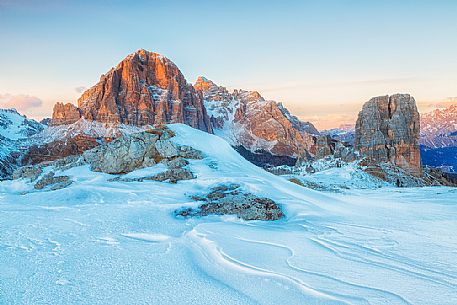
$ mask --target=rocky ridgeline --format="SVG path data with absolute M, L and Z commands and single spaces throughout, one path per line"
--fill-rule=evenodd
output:
M 78 100 L 78 105 L 57 103 L 54 108 L 51 125 L 71 124 L 83 117 L 87 120 L 91 120 L 104 123 L 124 124 L 137 126 L 154 125 L 169 123 L 184 123 L 198 129 L 211 132 L 212 128 L 204 106 L 201 94 L 194 89 L 192 85 L 188 84 L 181 72 L 173 62 L 159 54 L 144 50 L 140 50 L 128 56 L 114 68 L 101 76 L 100 80 L 96 85 L 84 92 Z
M 397 95 L 376 97 L 364 104 L 362 110 L 358 116 L 355 132 L 355 148 L 364 156 L 378 163 L 388 162 L 405 170 L 406 172 L 415 176 L 421 176 L 422 172 L 421 165 L 419 140 L 420 134 L 420 119 L 414 98 L 407 94 L 395 94 Z
M 52 118 L 49 122 L 49 126 L 66 125 L 72 124 L 76 122 L 80 119 L 82 115 L 80 109 L 73 104 L 69 103 L 64 104 L 64 103 L 59 102 L 54 105 L 53 111 Z
M 241 146 L 240 152 L 247 150 L 244 156 L 257 164 L 268 163 L 269 160 L 274 165 L 285 160 L 285 157 L 296 159 L 310 152 L 314 143 L 313 136 L 320 134 L 311 123 L 301 121 L 290 113 L 281 103 L 264 99 L 258 92 L 254 91 L 235 90 L 231 93 L 224 87 L 217 85 L 213 82 L 200 76 L 194 86 L 196 90 L 202 91 L 207 111 L 216 134 L 223 137 L 236 147 Z M 256 160 L 256 153 L 258 158 L 263 161 Z M 266 157 L 269 153 L 270 158 Z

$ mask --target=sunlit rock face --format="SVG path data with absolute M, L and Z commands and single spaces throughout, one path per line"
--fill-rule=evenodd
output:
M 101 76 L 100 80 L 96 85 L 84 92 L 78 100 L 78 110 L 84 119 L 105 123 L 119 123 L 136 126 L 155 125 L 170 123 L 183 123 L 211 133 L 212 129 L 204 107 L 202 95 L 194 89 L 192 85 L 187 83 L 182 73 L 173 62 L 159 54 L 142 50 L 140 50 L 128 56 L 114 68 Z M 52 124 L 67 124 L 67 118 L 74 118 L 76 111 L 70 107 L 66 108 L 59 105 L 53 116 Z
M 420 119 L 414 98 L 407 94 L 395 94 L 397 95 L 376 97 L 364 104 L 362 109 L 359 113 L 355 131 L 356 135 L 355 140 L 355 147 L 361 154 L 370 158 L 378 162 L 389 162 L 404 169 L 410 173 L 417 176 L 421 176 L 420 146 L 419 148 L 420 126 Z
M 79 109 L 74 105 L 70 103 L 64 104 L 60 102 L 54 105 L 53 112 L 52 120 L 50 121 L 50 125 L 52 126 L 61 125 L 72 124 L 76 122 L 81 118 L 81 114 Z
M 285 156 L 297 158 L 308 152 L 314 144 L 313 135 L 320 134 L 311 123 L 301 121 L 289 113 L 283 105 L 274 101 L 265 100 L 258 92 L 254 91 L 235 90 L 231 93 L 224 87 L 218 86 L 213 82 L 200 76 L 193 87 L 203 93 L 206 108 L 215 132 L 226 139 L 234 146 L 242 146 L 252 152 L 258 151 L 271 153 L 276 156 Z

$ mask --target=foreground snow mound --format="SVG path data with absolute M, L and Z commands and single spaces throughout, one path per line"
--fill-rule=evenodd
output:
M 188 145 L 201 151 L 204 156 L 202 160 L 190 160 L 187 166 L 197 177 L 174 184 L 155 181 L 133 181 L 137 177 L 156 174 L 165 169 L 162 163 L 122 175 L 132 181 L 109 181 L 119 176 L 93 171 L 86 165 L 66 169 L 44 168 L 43 174 L 54 169 L 56 177 L 69 176 L 73 182 L 65 188 L 53 191 L 35 190 L 26 179 L 0 182 L 0 304 L 347 304 L 455 304 L 457 279 L 457 243 L 455 239 L 457 211 L 455 189 L 445 188 L 350 190 L 343 194 L 323 193 L 313 191 L 266 172 L 243 159 L 221 138 L 179 124 L 168 126 L 177 134 L 171 140 L 178 145 Z M 199 203 L 189 197 L 194 194 L 208 194 L 213 187 L 237 183 L 242 191 L 273 200 L 281 206 L 286 217 L 277 221 L 244 221 L 232 216 L 212 216 L 196 218 L 176 218 L 172 212 L 184 207 L 197 207 Z

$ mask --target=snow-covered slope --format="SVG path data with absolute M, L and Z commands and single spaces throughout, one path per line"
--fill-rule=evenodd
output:
M 161 182 L 108 182 L 112 175 L 91 172 L 86 166 L 72 168 L 65 171 L 75 182 L 67 188 L 55 191 L 31 191 L 31 185 L 21 180 L 0 182 L 0 304 L 440 304 L 455 304 L 457 279 L 457 242 L 455 238 L 457 213 L 456 190 L 449 188 L 350 190 L 343 194 L 325 194 L 302 187 L 254 166 L 239 155 L 221 138 L 180 124 L 169 126 L 177 135 L 172 141 L 199 149 L 206 155 L 204 159 L 191 161 L 189 167 L 198 178 L 172 184 Z M 173 211 L 183 206 L 195 205 L 188 195 L 201 193 L 222 182 L 237 182 L 244 190 L 272 199 L 280 204 L 286 216 L 284 220 L 270 222 L 242 221 L 230 216 L 215 216 L 185 219 L 173 217 Z M 152 167 L 144 170 L 156 171 L 161 169 Z
M 19 114 L 15 109 L 0 109 L 0 136 L 12 140 L 17 140 L 26 138 L 35 134 L 39 132 L 44 129 L 43 125 L 33 120 L 27 118 L 23 115 Z
M 45 129 L 45 126 L 20 114 L 14 109 L 0 109 L 0 179 L 5 176 L 11 174 L 14 169 L 17 158 L 16 156 L 11 156 L 12 153 L 17 151 L 24 147 L 29 138 Z

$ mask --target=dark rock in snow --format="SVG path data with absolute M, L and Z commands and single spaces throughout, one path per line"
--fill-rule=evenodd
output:
M 50 172 L 46 174 L 39 180 L 37 182 L 34 186 L 35 189 L 40 190 L 49 187 L 50 190 L 57 190 L 69 186 L 72 182 L 69 176 L 55 176 L 55 172 Z
M 187 217 L 197 216 L 220 215 L 235 215 L 245 220 L 277 220 L 283 218 L 284 215 L 279 206 L 272 200 L 268 198 L 258 197 L 251 193 L 245 192 L 240 189 L 240 185 L 232 183 L 218 186 L 211 189 L 211 192 L 203 196 L 192 196 L 193 200 L 207 201 L 196 209 L 190 208 L 185 208 L 175 211 L 175 215 Z

